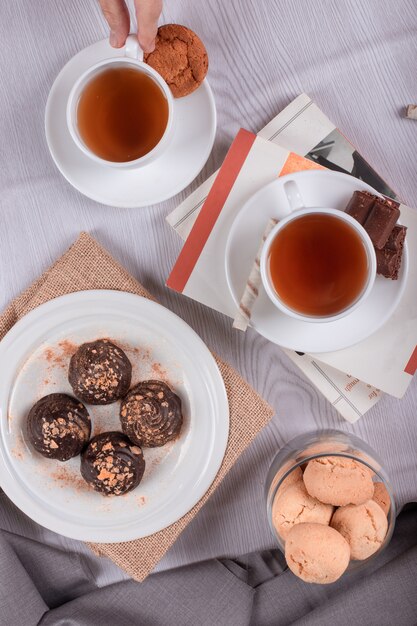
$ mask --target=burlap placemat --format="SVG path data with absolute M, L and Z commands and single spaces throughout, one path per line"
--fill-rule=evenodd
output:
M 226 453 L 221 467 L 211 487 L 196 505 L 178 521 L 167 528 L 151 536 L 133 541 L 114 544 L 88 544 L 96 554 L 107 556 L 136 580 L 141 581 L 147 576 L 214 491 L 241 454 L 247 447 L 262 428 L 267 424 L 273 413 L 269 406 L 237 373 L 232 367 L 215 356 L 218 365 L 224 380 L 230 407 L 230 431 Z M 56 297 L 73 292 L 91 289 L 109 289 L 130 292 L 144 297 L 153 299 L 151 295 L 102 247 L 88 233 L 81 233 L 77 240 L 64 255 L 35 282 L 9 305 L 0 318 L 0 340 L 17 321 L 27 313 L 41 304 Z

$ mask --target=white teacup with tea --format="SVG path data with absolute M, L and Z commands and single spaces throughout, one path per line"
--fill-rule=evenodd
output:
M 270 299 L 276 307 L 286 314 L 303 321 L 314 322 L 331 322 L 347 315 L 362 303 L 371 292 L 376 276 L 376 257 L 373 245 L 366 231 L 354 218 L 340 210 L 325 208 L 302 208 L 292 212 L 273 228 L 266 240 L 261 254 L 260 265 L 262 282 Z
M 73 86 L 69 95 L 66 114 L 69 131 L 73 140 L 82 152 L 97 163 L 117 168 L 137 168 L 156 160 L 166 149 L 173 134 L 174 122 L 174 106 L 172 94 L 164 79 L 152 68 L 143 62 L 143 54 L 136 37 L 129 34 L 125 47 L 125 55 L 103 60 L 89 68 L 80 76 Z

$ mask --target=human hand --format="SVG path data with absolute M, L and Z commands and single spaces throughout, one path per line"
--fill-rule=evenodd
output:
M 162 0 L 134 0 L 135 9 L 138 27 L 138 32 L 137 34 L 139 43 L 144 52 L 148 53 L 153 51 L 155 47 L 155 39 L 157 32 L 158 25 L 158 20 L 162 10 Z M 119 48 L 123 46 L 129 33 L 130 27 L 129 11 L 124 0 L 99 0 L 104 16 L 108 23 L 110 28 L 110 43 L 112 47 Z

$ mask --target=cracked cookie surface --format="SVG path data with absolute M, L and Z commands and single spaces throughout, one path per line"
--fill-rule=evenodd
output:
M 331 521 L 331 526 L 341 534 L 348 542 L 350 546 L 351 558 L 355 560 L 362 560 L 366 559 L 379 550 L 385 538 L 388 528 L 388 523 L 386 515 L 378 504 L 374 500 L 370 500 L 365 503 L 360 505 L 348 505 L 337 509 Z
M 293 526 L 288 535 L 285 547 L 285 556 L 288 566 L 293 573 L 306 582 L 320 584 L 328 584 L 334 582 L 340 578 L 347 568 L 349 564 L 350 551 L 348 543 L 343 536 L 329 526 L 315 523 L 303 523 Z
M 303 479 L 308 493 L 322 502 L 338 506 L 344 506 L 350 504 L 360 504 L 372 498 L 374 493 L 374 488 L 371 471 L 367 466 L 354 459 L 340 456 L 324 456 L 311 460 L 308 464 L 303 475 Z
M 193 31 L 183 26 L 176 24 L 168 24 L 160 27 L 157 34 L 154 51 L 144 55 L 144 60 L 163 77 L 169 86 L 175 98 L 179 98 L 188 95 L 197 89 L 203 81 L 208 71 L 208 56 L 203 43 Z
M 322 503 L 308 494 L 302 481 L 302 479 L 294 484 L 287 487 L 284 491 L 279 490 L 273 504 L 272 513 L 273 523 L 275 528 L 281 537 L 285 540 L 289 532 L 294 525 L 308 522 L 329 525 L 334 508 L 331 505 Z

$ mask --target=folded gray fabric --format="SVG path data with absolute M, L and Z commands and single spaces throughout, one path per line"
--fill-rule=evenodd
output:
M 27 625 L 37 624 L 47 610 L 48 606 L 42 597 L 35 585 L 31 576 L 31 572 L 27 572 L 25 568 L 20 561 L 12 546 L 9 545 L 5 537 L 0 532 L 0 625 L 5 626 L 17 624 Z
M 53 547 L 35 539 L 37 526 L 23 514 L 3 495 L 0 499 L 0 579 L 0 626 L 232 626 L 285 626 L 290 624 L 323 626 L 337 621 L 338 626 L 385 626 L 409 626 L 417 624 L 417 507 L 413 507 L 399 515 L 394 536 L 388 548 L 370 568 L 344 576 L 338 583 L 328 586 L 309 585 L 296 578 L 286 567 L 282 554 L 277 550 L 247 555 L 238 559 L 213 560 L 152 575 L 141 584 L 128 580 L 98 588 L 96 578 L 98 557 L 92 554 L 80 554 Z
M 0 555 L 0 626 L 131 626 L 157 626 L 161 625 L 192 626 L 218 625 L 223 626 L 244 626 L 249 624 L 255 590 L 220 561 L 215 560 L 150 576 L 142 584 L 130 580 L 98 588 L 95 581 L 96 561 L 101 560 L 93 554 L 86 555 L 58 549 L 24 535 L 36 536 L 37 526 L 21 512 L 2 494 L 0 498 Z M 237 571 L 245 572 L 244 568 L 235 565 Z
M 3 532 L 0 538 L 3 544 L 8 542 L 8 547 L 12 549 L 19 560 L 20 564 L 31 577 L 38 592 L 48 607 L 53 608 L 70 601 L 79 596 L 89 593 L 97 588 L 90 570 L 88 560 L 75 553 L 63 551 L 20 536 Z M 0 563 L 0 572 L 2 567 Z
M 149 576 L 142 584 L 130 581 L 115 584 L 85 595 L 46 613 L 40 622 L 41 626 L 63 625 L 68 626 L 121 626 L 146 625 L 205 626 L 209 625 L 230 626 L 244 626 L 249 625 L 254 591 L 233 574 L 217 560 Z

